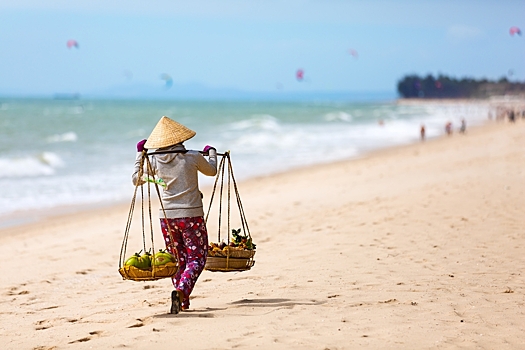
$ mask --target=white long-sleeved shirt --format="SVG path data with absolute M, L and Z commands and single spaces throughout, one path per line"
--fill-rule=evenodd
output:
M 209 161 L 198 151 L 186 150 L 183 144 L 176 145 L 156 150 L 159 151 L 168 150 L 187 151 L 184 153 L 172 153 L 157 155 L 151 155 L 150 160 L 153 173 L 148 175 L 155 175 L 163 180 L 167 186 L 162 193 L 162 202 L 166 216 L 161 208 L 159 214 L 161 218 L 177 218 L 203 216 L 204 214 L 201 195 L 198 184 L 198 171 L 208 176 L 214 176 L 217 172 L 217 157 L 215 149 L 209 149 Z M 132 176 L 132 181 L 135 186 L 138 182 L 141 185 L 146 182 L 138 177 L 142 153 L 138 153 L 135 163 L 135 170 Z M 147 174 L 146 164 L 144 164 L 144 174 Z

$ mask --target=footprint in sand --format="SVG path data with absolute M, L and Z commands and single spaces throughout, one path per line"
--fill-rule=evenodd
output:
M 93 332 L 89 332 L 89 334 L 90 336 L 83 337 L 70 342 L 68 343 L 70 344 L 86 342 L 91 340 L 95 336 L 99 336 L 103 334 L 103 331 L 91 331 Z
M 72 323 L 79 321 L 78 319 L 70 318 L 56 318 L 54 319 L 46 319 L 35 322 L 35 330 L 44 330 L 55 326 L 66 321 Z
M 150 323 L 151 323 L 152 319 L 151 317 L 148 317 L 144 319 L 137 318 L 139 319 L 136 319 L 136 322 L 126 328 L 137 328 L 142 327 Z
M 148 290 L 146 289 L 158 288 L 157 286 L 153 285 L 145 285 L 144 284 L 143 289 L 145 289 Z
M 91 340 L 91 337 L 85 337 L 69 342 L 69 344 L 79 343 L 83 342 L 87 342 L 87 341 Z
M 393 298 L 395 299 L 390 299 L 383 301 L 379 301 L 379 303 L 390 303 L 397 302 L 397 299 Z
M 25 283 L 18 286 L 16 286 L 10 287 L 6 294 L 8 296 L 22 295 L 26 295 L 30 293 L 28 290 L 23 290 L 20 291 L 18 290 L 27 285 Z
M 38 311 L 48 310 L 58 308 L 61 306 L 54 305 L 52 306 L 50 306 L 39 309 Z
M 38 321 L 34 324 L 36 325 L 35 330 L 44 330 L 49 328 L 52 327 L 52 326 L 49 320 L 40 320 L 42 321 Z

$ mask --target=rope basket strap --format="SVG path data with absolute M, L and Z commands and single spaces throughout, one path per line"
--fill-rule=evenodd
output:
M 229 152 L 225 152 L 221 159 L 218 167 L 217 174 L 213 187 L 206 217 L 206 223 L 208 221 L 212 208 L 216 192 L 219 192 L 218 215 L 218 227 L 217 242 L 221 242 L 221 233 L 223 210 L 223 201 L 224 195 L 226 195 L 227 241 L 231 242 L 231 214 L 232 188 L 235 200 L 238 209 L 242 232 L 251 241 L 251 235 L 242 203 L 233 170 L 230 154 Z M 211 271 L 240 271 L 249 270 L 255 263 L 253 259 L 255 254 L 255 250 L 236 249 L 235 247 L 226 247 L 221 250 L 217 250 L 213 249 L 209 251 L 205 269 Z
M 129 211 L 119 258 L 119 272 L 124 279 L 139 281 L 155 280 L 163 278 L 167 278 L 175 275 L 178 269 L 178 263 L 179 259 L 176 250 L 172 250 L 175 254 L 175 258 L 176 262 L 158 266 L 153 265 L 148 269 L 140 269 L 134 266 L 129 266 L 125 265 L 125 259 L 127 251 L 127 247 L 137 196 L 138 189 L 140 186 L 141 202 L 141 217 L 142 235 L 143 251 L 147 252 L 146 225 L 146 215 L 144 206 L 145 200 L 144 188 L 141 182 L 144 175 L 144 168 L 146 168 L 146 176 L 153 176 L 154 172 L 146 151 L 143 151 L 140 161 L 140 165 L 136 184 Z M 149 220 L 150 245 L 154 255 L 155 253 L 155 247 L 153 229 L 151 198 L 151 183 L 146 180 L 147 188 L 148 216 Z M 165 219 L 166 215 L 164 208 L 158 183 L 154 182 L 155 188 Z M 174 242 L 172 229 L 167 225 L 171 241 Z

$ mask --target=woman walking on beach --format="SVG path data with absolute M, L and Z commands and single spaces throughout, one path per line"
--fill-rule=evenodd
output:
M 171 293 L 171 306 L 170 313 L 177 314 L 181 310 L 187 310 L 190 304 L 189 297 L 197 280 L 204 268 L 207 256 L 208 238 L 204 215 L 201 193 L 198 186 L 198 171 L 211 177 L 217 174 L 217 158 L 215 148 L 208 146 L 204 147 L 204 153 L 208 153 L 208 160 L 198 151 L 186 150 L 183 142 L 195 136 L 195 132 L 180 124 L 164 116 L 156 125 L 148 139 L 138 142 L 137 147 L 138 154 L 135 163 L 135 168 L 132 177 L 133 185 L 142 185 L 145 181 L 139 177 L 141 159 L 147 149 L 156 149 L 156 152 L 167 152 L 162 154 L 152 154 L 150 160 L 153 173 L 167 184 L 162 193 L 162 202 L 164 210 L 160 209 L 160 223 L 167 249 L 173 254 L 178 256 L 179 264 L 179 269 L 172 279 L 175 290 Z

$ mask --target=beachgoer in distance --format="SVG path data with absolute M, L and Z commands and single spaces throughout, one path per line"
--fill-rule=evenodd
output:
M 515 113 L 513 109 L 510 109 L 508 112 L 508 117 L 510 122 L 514 123 L 515 121 Z
M 425 131 L 425 126 L 426 125 L 422 124 L 421 123 L 420 132 L 421 141 L 424 141 L 425 139 L 426 129 Z
M 135 168 L 132 177 L 133 184 L 142 184 L 146 182 L 139 177 L 140 163 L 144 150 L 155 149 L 160 152 L 165 151 L 176 151 L 177 153 L 154 154 L 149 157 L 154 174 L 163 180 L 167 186 L 163 189 L 161 198 L 164 210 L 160 209 L 160 223 L 166 246 L 169 252 L 179 257 L 179 269 L 172 279 L 175 290 L 171 293 L 171 306 L 170 313 L 177 314 L 181 310 L 187 310 L 190 305 L 189 298 L 197 280 L 204 268 L 206 262 L 208 245 L 208 238 L 204 215 L 201 193 L 198 184 L 198 171 L 208 176 L 214 176 L 217 172 L 217 160 L 216 149 L 210 146 L 206 146 L 203 151 L 208 154 L 208 160 L 198 151 L 186 150 L 183 142 L 195 136 L 195 132 L 171 119 L 164 116 L 159 121 L 148 138 L 137 143 L 138 154 L 135 163 Z
M 449 120 L 449 122 L 447 122 L 445 126 L 445 130 L 447 135 L 450 136 L 452 135 L 452 124 Z
M 459 132 L 463 134 L 466 132 L 466 123 L 465 119 L 462 119 L 461 122 L 461 124 Z

